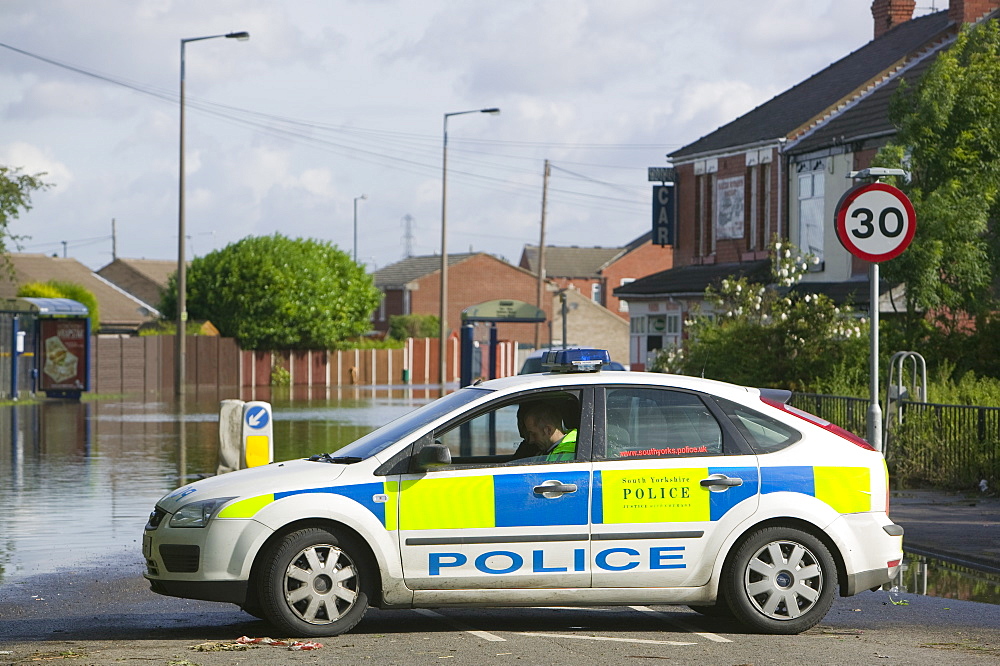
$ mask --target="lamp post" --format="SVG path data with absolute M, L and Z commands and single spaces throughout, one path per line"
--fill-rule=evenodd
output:
M 353 254 L 354 262 L 357 263 L 357 205 L 359 200 L 367 200 L 367 194 L 363 194 L 354 198 L 353 233 L 354 231 L 353 240 Z
M 177 273 L 177 318 L 175 372 L 175 394 L 179 399 L 184 397 L 186 378 L 185 368 L 186 358 L 186 323 L 187 317 L 186 300 L 185 217 L 185 47 L 188 42 L 219 38 L 236 39 L 244 42 L 250 37 L 248 32 L 230 32 L 232 33 L 180 39 L 180 73 L 179 158 L 178 264 Z
M 494 107 L 457 112 L 445 113 L 443 117 L 443 148 L 442 171 L 442 202 L 441 225 L 441 263 L 439 333 L 439 362 L 440 378 L 443 390 L 446 380 L 447 323 L 446 319 L 447 307 L 447 290 L 448 268 L 446 215 L 447 205 L 447 147 L 448 137 L 447 130 L 449 117 L 474 113 L 483 113 L 495 115 L 500 113 L 500 109 Z

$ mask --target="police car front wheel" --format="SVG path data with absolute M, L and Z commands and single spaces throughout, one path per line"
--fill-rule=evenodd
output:
M 751 533 L 739 547 L 723 578 L 724 594 L 735 617 L 754 630 L 769 634 L 797 634 L 814 626 L 826 615 L 832 603 L 837 583 L 836 566 L 828 548 L 816 537 L 801 530 L 785 527 L 767 527 Z
M 262 611 L 268 621 L 282 632 L 296 636 L 334 636 L 348 631 L 358 623 L 366 611 L 375 574 L 364 547 L 349 534 L 337 534 L 322 528 L 307 528 L 289 534 L 268 549 L 259 581 L 258 593 Z

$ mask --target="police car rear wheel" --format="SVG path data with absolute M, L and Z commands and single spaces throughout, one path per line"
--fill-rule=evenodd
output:
M 837 572 L 832 556 L 826 546 L 818 538 L 795 528 L 771 527 L 755 531 L 741 544 L 724 576 L 725 594 L 730 601 L 730 607 L 738 620 L 757 631 L 770 634 L 797 634 L 814 626 L 826 615 L 832 603 L 837 583 Z
M 289 636 L 333 636 L 346 632 L 358 623 L 367 609 L 374 572 L 370 567 L 365 549 L 347 534 L 338 535 L 321 528 L 309 528 L 290 533 L 267 553 L 258 591 L 263 613 L 269 622 Z

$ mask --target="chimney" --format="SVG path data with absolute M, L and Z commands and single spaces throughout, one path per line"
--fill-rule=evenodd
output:
M 1000 8 L 1000 3 L 996 0 L 950 0 L 949 5 L 948 14 L 950 19 L 959 25 L 967 23 L 976 23 L 987 14 Z
M 896 26 L 911 20 L 916 6 L 916 0 L 874 0 L 871 6 L 871 10 L 874 21 L 874 38 L 877 39 Z M 953 5 L 957 0 L 951 0 Z M 983 0 L 986 4 L 990 3 Z

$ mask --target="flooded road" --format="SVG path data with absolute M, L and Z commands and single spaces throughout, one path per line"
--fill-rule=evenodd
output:
M 0 585 L 31 575 L 47 574 L 86 563 L 116 561 L 133 564 L 140 559 L 142 528 L 156 501 L 167 492 L 198 478 L 215 473 L 218 455 L 220 400 L 237 397 L 236 391 L 191 396 L 181 412 L 172 401 L 101 400 L 78 403 L 57 401 L 0 408 Z M 438 396 L 439 389 L 349 388 L 239 396 L 245 400 L 264 400 L 272 403 L 275 460 L 287 460 L 335 450 Z M 909 557 L 899 582 L 906 592 L 1000 604 L 1000 578 L 926 558 Z
M 110 400 L 83 402 L 44 401 L 38 404 L 0 408 L 0 584 L 22 576 L 49 573 L 65 567 L 105 558 L 137 559 L 143 526 L 156 500 L 171 490 L 217 470 L 220 400 L 235 397 L 234 393 L 193 398 L 180 413 L 173 402 Z M 317 452 L 333 451 L 436 397 L 438 390 L 346 389 L 317 390 L 313 394 L 255 395 L 243 399 L 264 399 L 272 403 L 275 460 L 307 457 Z

